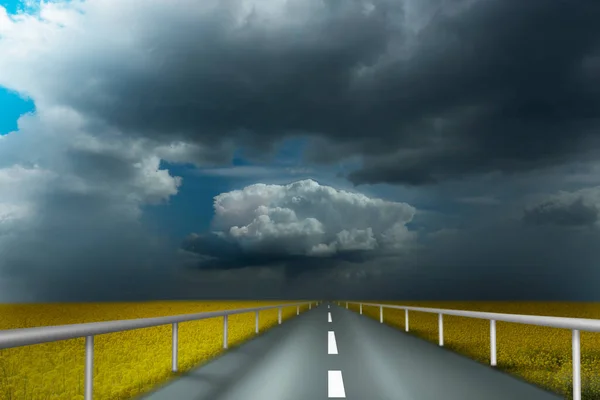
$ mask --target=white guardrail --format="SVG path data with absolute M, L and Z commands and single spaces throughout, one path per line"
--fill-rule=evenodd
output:
M 354 302 L 346 302 L 346 309 L 349 304 L 358 304 L 362 315 L 363 306 L 369 306 L 380 307 L 380 323 L 383 323 L 383 308 L 405 309 L 405 331 L 409 332 L 409 310 L 412 311 L 438 314 L 439 338 L 439 346 L 443 346 L 444 342 L 443 327 L 443 315 L 449 315 L 490 320 L 490 364 L 495 367 L 497 363 L 496 340 L 496 321 L 508 322 L 559 328 L 572 330 L 573 389 L 573 400 L 581 400 L 581 372 L 580 331 L 600 332 L 600 320 L 591 319 L 544 316 L 510 314 L 444 309 L 402 306 L 397 305 Z M 341 302 L 337 302 L 340 307 Z
M 172 324 L 172 371 L 177 373 L 178 337 L 178 323 L 218 317 L 223 317 L 223 348 L 227 349 L 228 339 L 227 335 L 228 315 L 256 312 L 255 325 L 255 334 L 259 333 L 259 311 L 278 308 L 278 323 L 282 324 L 282 308 L 296 306 L 297 315 L 299 315 L 300 306 L 308 304 L 309 308 L 320 303 L 315 301 L 249 308 L 206 312 L 161 317 L 76 324 L 4 330 L 0 330 L 0 349 L 11 348 L 85 337 L 85 357 L 84 396 L 85 400 L 92 400 L 93 392 L 93 370 L 94 336 L 104 334 L 151 327 Z

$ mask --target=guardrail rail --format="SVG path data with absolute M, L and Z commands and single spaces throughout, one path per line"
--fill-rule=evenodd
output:
M 223 348 L 227 350 L 228 344 L 227 326 L 229 315 L 255 312 L 255 334 L 259 333 L 259 312 L 271 309 L 278 308 L 278 323 L 282 324 L 282 308 L 296 306 L 297 316 L 301 305 L 308 305 L 310 311 L 313 303 L 317 305 L 321 302 L 309 302 L 293 303 L 259 307 L 216 311 L 160 317 L 134 319 L 52 326 L 4 330 L 0 331 L 0 349 L 11 348 L 85 337 L 85 359 L 84 396 L 85 400 L 93 400 L 93 370 L 94 336 L 104 334 L 158 326 L 172 324 L 172 371 L 177 373 L 178 337 L 178 323 L 218 317 L 223 317 Z
M 385 308 L 405 310 L 405 331 L 409 332 L 409 311 L 421 312 L 438 314 L 438 346 L 444 346 L 443 315 L 447 315 L 490 320 L 490 365 L 497 366 L 496 327 L 496 321 L 508 322 L 567 329 L 572 331 L 573 389 L 573 400 L 581 400 L 581 354 L 580 331 L 600 332 L 600 320 L 593 319 L 560 317 L 528 315 L 496 313 L 459 310 L 417 307 L 375 303 L 351 302 L 347 301 L 345 305 L 347 309 L 349 304 L 358 304 L 361 316 L 363 312 L 363 306 L 379 307 L 380 313 L 380 324 L 384 321 L 383 309 Z M 340 307 L 342 302 L 337 302 Z

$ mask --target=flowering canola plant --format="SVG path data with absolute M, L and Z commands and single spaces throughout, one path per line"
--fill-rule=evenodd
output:
M 95 336 L 94 342 L 94 399 L 129 399 L 147 391 L 171 378 L 171 325 L 160 326 Z M 83 338 L 0 350 L 0 400 L 83 400 L 85 344 Z M 275 305 L 282 302 L 235 302 L 162 301 L 156 302 L 122 303 L 8 304 L 0 306 L 0 329 L 10 329 L 153 317 Z M 184 372 L 213 358 L 223 352 L 223 317 L 219 317 L 196 321 L 179 323 L 178 370 Z M 255 336 L 255 313 L 245 313 L 228 316 L 228 344 L 231 348 Z M 277 324 L 278 309 L 260 311 L 259 328 L 261 332 Z M 296 306 L 283 308 L 282 315 L 283 320 L 296 315 Z M 309 307 L 301 306 L 301 313 Z
M 572 394 L 571 330 L 497 321 L 497 368 L 544 388 L 569 398 Z M 404 302 L 383 302 L 385 304 L 518 314 L 600 319 L 600 303 L 534 302 Z M 444 346 L 487 365 L 490 363 L 490 321 L 486 320 L 444 315 Z M 581 331 L 581 354 L 582 400 L 600 399 L 600 333 Z M 409 332 L 426 340 L 438 343 L 438 314 L 409 311 Z M 404 331 L 405 315 L 404 310 L 384 309 L 384 323 L 400 328 Z M 363 306 L 363 314 L 379 320 L 379 307 Z M 359 305 L 350 305 L 351 310 L 359 311 Z M 366 301 L 370 303 L 382 303 L 377 301 Z

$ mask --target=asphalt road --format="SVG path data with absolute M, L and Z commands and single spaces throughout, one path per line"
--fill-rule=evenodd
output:
M 370 318 L 331 304 L 325 303 L 283 323 L 196 369 L 139 398 L 146 400 L 314 400 L 340 398 L 359 400 L 554 400 L 563 398 L 542 390 L 498 371 Z

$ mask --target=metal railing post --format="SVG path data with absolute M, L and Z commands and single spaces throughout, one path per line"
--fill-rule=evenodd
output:
M 360 313 L 362 316 L 363 312 L 363 306 L 361 302 L 360 304 Z
M 259 332 L 259 311 L 256 311 L 255 320 L 255 333 L 258 334 Z
M 383 323 L 383 307 L 384 306 L 380 305 L 380 323 Z
M 580 346 L 580 330 L 572 330 L 572 354 L 573 376 L 573 400 L 581 400 L 581 385 Z
M 312 303 L 309 303 L 309 310 L 311 310 L 311 307 Z
M 346 302 L 346 309 L 348 309 L 348 302 Z
M 408 309 L 405 309 L 405 331 L 408 332 L 409 330 L 409 314 Z
M 491 366 L 496 366 L 497 364 L 496 338 L 496 321 L 494 320 L 490 320 L 490 362 Z
M 282 320 L 282 309 L 283 308 L 279 307 L 278 312 L 278 324 L 281 324 Z
M 178 323 L 176 322 L 172 324 L 172 372 L 177 372 L 178 366 Z
M 439 316 L 438 321 L 439 319 L 439 346 L 443 346 L 444 342 L 443 329 L 443 314 L 440 313 Z
M 94 342 L 94 336 L 86 336 L 85 343 L 85 368 L 84 389 L 85 387 L 84 398 L 86 400 L 93 400 L 93 374 Z
M 297 305 L 297 315 L 299 315 L 299 311 L 300 307 L 301 306 Z
M 223 324 L 223 348 L 226 349 L 227 349 L 228 345 L 228 315 L 224 315 Z

